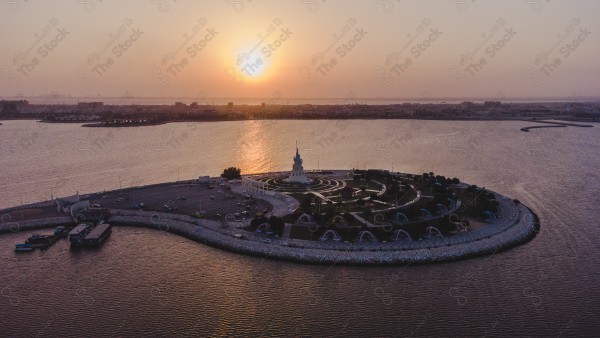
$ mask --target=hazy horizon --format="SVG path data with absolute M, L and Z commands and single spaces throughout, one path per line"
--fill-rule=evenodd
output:
M 43 2 L 18 0 L 3 3 L 0 9 L 0 26 L 3 32 L 3 51 L 0 57 L 0 98 L 54 96 L 101 98 L 121 97 L 162 98 L 236 98 L 249 100 L 265 98 L 310 99 L 342 99 L 351 97 L 369 100 L 503 99 L 524 98 L 535 100 L 559 98 L 600 98 L 600 44 L 597 37 L 600 26 L 595 17 L 600 9 L 600 2 L 589 0 L 567 1 L 448 1 L 399 1 L 385 0 L 363 1 L 241 1 L 204 1 L 144 0 L 121 2 L 105 0 Z
M 268 105 L 303 105 L 307 104 L 318 105 L 350 105 L 354 104 L 379 105 L 424 104 L 458 104 L 468 101 L 476 103 L 482 103 L 486 101 L 499 101 L 505 103 L 534 104 L 569 103 L 595 103 L 600 102 L 600 97 L 569 96 L 559 97 L 439 97 L 404 98 L 384 97 L 357 97 L 353 96 L 339 97 L 283 97 L 279 96 L 267 97 L 209 97 L 175 96 L 149 97 L 128 95 L 118 96 L 56 96 L 54 92 L 48 95 L 32 96 L 18 96 L 0 97 L 0 100 L 27 100 L 29 104 L 42 105 L 69 105 L 81 102 L 102 102 L 106 105 L 159 105 L 170 106 L 177 102 L 181 102 L 186 104 L 197 103 L 201 106 L 206 105 L 227 105 L 230 101 L 236 105 L 260 105 L 264 103 Z

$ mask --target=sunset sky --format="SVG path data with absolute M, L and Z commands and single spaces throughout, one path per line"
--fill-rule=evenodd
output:
M 600 20 L 600 1 L 594 0 L 436 0 L 345 0 L 202 0 L 84 0 L 43 1 L 39 0 L 17 0 L 0 2 L 0 36 L 2 47 L 0 55 L 0 97 L 45 95 L 51 92 L 75 96 L 112 96 L 131 95 L 153 97 L 235 97 L 343 98 L 350 92 L 364 98 L 483 97 L 537 97 L 600 96 Z

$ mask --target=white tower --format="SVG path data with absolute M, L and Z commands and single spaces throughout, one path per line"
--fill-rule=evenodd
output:
M 304 173 L 302 164 L 303 162 L 301 158 L 297 146 L 296 149 L 296 154 L 293 160 L 294 160 L 293 168 L 290 176 L 288 180 L 288 182 L 304 183 L 305 184 L 309 183 L 310 181 Z

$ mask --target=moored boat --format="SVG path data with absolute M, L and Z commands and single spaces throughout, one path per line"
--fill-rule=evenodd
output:
M 91 230 L 91 226 L 87 224 L 79 224 L 69 232 L 69 240 L 71 243 L 71 245 L 78 245 L 82 243 L 82 241 L 89 232 Z
M 69 231 L 65 226 L 57 226 L 54 231 L 54 236 L 59 237 L 59 238 L 68 235 Z
M 27 244 L 48 244 L 53 238 L 53 236 L 51 235 L 47 235 L 33 234 L 33 235 L 29 237 L 26 241 Z
M 34 249 L 32 245 L 27 243 L 21 243 L 15 245 L 15 251 L 31 251 Z
M 111 224 L 102 223 L 104 224 L 99 224 L 87 234 L 83 240 L 83 244 L 87 246 L 97 246 L 101 244 L 111 233 Z

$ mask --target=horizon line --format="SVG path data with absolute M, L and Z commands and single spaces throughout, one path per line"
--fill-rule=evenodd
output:
M 591 100 L 600 100 L 600 96 L 589 95 L 553 96 L 539 96 L 529 97 L 525 96 L 497 97 L 490 96 L 468 97 L 449 96 L 431 97 L 284 97 L 243 97 L 221 96 L 209 97 L 187 96 L 139 96 L 133 95 L 111 96 L 99 96 L 83 95 L 73 96 L 66 94 L 59 94 L 53 95 L 52 93 L 44 95 L 24 95 L 0 96 L 1 100 L 12 99 L 35 98 L 43 99 L 48 98 L 87 99 L 121 99 L 125 98 L 130 99 L 187 99 L 203 101 L 219 99 L 220 100 L 264 100 L 268 101 L 273 99 L 284 100 L 347 101 L 350 103 L 361 100 L 370 101 L 485 101 L 491 100 L 496 101 L 523 101 L 542 102 L 546 100 L 554 101 L 567 99 L 573 101 L 580 101 L 584 99 Z

